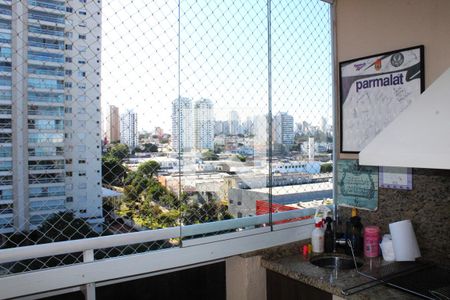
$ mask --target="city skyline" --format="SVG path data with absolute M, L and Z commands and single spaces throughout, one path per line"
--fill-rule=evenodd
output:
M 227 120 L 229 111 L 238 111 L 242 121 L 256 114 L 265 114 L 269 112 L 267 51 L 266 18 L 265 3 L 254 1 L 239 3 L 224 1 L 200 1 L 185 11 L 180 26 L 180 48 L 178 44 L 178 8 L 175 2 L 153 7 L 138 1 L 124 10 L 121 1 L 105 0 L 102 13 L 104 22 L 102 53 L 102 106 L 115 105 L 122 110 L 133 109 L 139 114 L 139 131 L 160 127 L 169 133 L 172 127 L 171 110 L 172 100 L 182 96 L 196 100 L 209 99 L 214 103 L 216 120 Z M 297 120 L 320 126 L 321 118 L 325 117 L 331 125 L 331 65 L 330 30 L 310 32 L 315 36 L 315 43 L 303 43 L 300 34 L 312 31 L 315 24 L 320 24 L 326 20 L 315 20 L 313 11 L 327 11 L 327 3 L 320 3 L 315 7 L 306 5 L 301 12 L 305 19 L 297 19 L 298 9 L 294 3 L 282 1 L 273 6 L 272 77 L 272 112 L 287 111 Z M 240 24 L 227 26 L 226 21 L 241 13 L 242 6 L 249 11 Z M 123 23 L 115 20 L 124 20 L 133 15 L 133 22 Z M 285 14 L 285 9 L 291 9 L 293 13 Z M 320 66 L 316 61 L 324 61 Z
M 251 131 L 259 131 L 256 128 L 260 126 L 265 127 L 268 123 L 266 119 L 268 114 L 260 114 L 248 115 L 245 120 L 240 117 L 239 113 L 235 110 L 230 110 L 225 119 L 220 119 L 216 117 L 215 113 L 213 114 L 214 120 L 213 128 L 216 135 L 218 123 L 223 122 L 227 128 L 225 130 L 221 129 L 220 132 L 228 132 L 230 127 L 230 112 L 238 119 L 235 120 L 236 134 L 243 134 L 251 128 Z M 285 111 L 281 111 L 277 112 L 272 112 L 272 120 L 275 121 L 277 117 L 284 114 L 292 117 L 292 121 L 288 121 L 293 124 L 294 132 L 301 131 L 297 128 L 305 128 L 308 130 L 313 128 L 315 132 L 318 128 L 324 132 L 332 130 L 331 123 L 327 118 L 322 117 L 314 123 L 311 123 L 301 119 L 297 120 Z M 138 134 L 152 132 L 156 128 L 173 136 L 174 129 L 179 127 L 174 127 L 173 118 L 174 115 L 172 110 L 170 120 L 171 118 L 171 130 L 165 129 L 158 122 L 146 128 L 138 127 Z M 109 123 L 111 125 L 109 120 L 112 118 L 111 107 L 117 107 L 113 105 L 108 106 L 109 113 L 105 113 L 102 123 L 105 128 Z M 192 117 L 187 120 L 185 120 L 182 127 L 185 126 L 195 128 L 195 118 Z M 263 127 L 260 136 L 262 137 L 267 134 L 266 130 Z M 210 101 L 212 106 L 215 104 L 209 99 L 200 98 L 197 102 L 206 100 Z M 104 128 L 104 137 L 108 137 L 108 132 Z M 191 98 L 185 97 L 181 97 L 181 99 L 187 99 L 193 101 Z M 194 139 L 195 134 L 191 132 L 190 135 Z M 188 134 L 189 129 L 185 130 L 185 134 Z M 276 126 L 274 122 L 273 122 L 272 126 Z M 196 142 L 192 141 L 193 145 Z M 171 105 L 173 106 L 173 100 Z M 222 115 L 224 114 L 222 109 Z M 232 135 L 234 134 L 228 133 L 226 133 Z
M 150 123 L 145 122 L 146 118 L 146 113 L 137 112 L 138 117 L 140 115 L 142 116 L 138 118 L 144 123 L 149 125 L 141 125 L 137 128 L 139 133 L 150 132 L 154 130 L 154 128 L 161 128 L 164 132 L 172 134 L 173 127 L 172 124 L 172 112 L 169 117 L 170 123 L 170 127 L 163 127 L 162 123 L 163 124 L 167 123 L 167 120 L 161 120 Z M 290 115 L 294 118 L 294 124 L 296 124 L 305 122 L 312 126 L 320 128 L 324 128 L 323 124 L 327 125 L 332 123 L 332 119 L 322 116 L 314 118 L 314 122 L 307 121 L 308 119 L 304 119 L 300 118 L 297 120 L 294 115 Z M 235 109 L 230 109 L 228 113 L 226 113 L 227 109 L 221 109 L 219 113 L 219 117 L 214 114 L 214 121 L 216 122 L 220 121 L 229 123 L 229 112 L 236 111 Z M 238 113 L 239 118 L 240 122 L 240 126 L 249 120 L 253 120 L 258 117 L 266 115 L 268 114 L 260 113 L 254 114 L 246 113 L 244 118 Z M 105 115 L 102 122 L 105 124 L 108 122 L 108 116 L 112 113 L 106 113 L 106 111 L 110 109 L 110 106 L 118 107 L 115 105 L 105 104 L 105 106 L 102 106 L 102 111 Z M 272 112 L 273 119 L 277 114 L 282 113 L 287 113 L 287 110 L 282 111 Z M 124 106 L 119 109 L 122 110 L 134 110 L 129 106 Z M 106 127 L 103 130 L 104 133 L 103 136 L 107 135 Z M 192 98 L 182 96 L 181 98 L 191 99 Z M 200 98 L 198 101 L 206 98 Z M 211 102 L 213 100 L 207 99 Z M 212 102 L 212 103 L 214 107 L 214 102 Z
M 138 145 L 138 115 L 132 110 L 128 110 L 120 115 L 120 142 L 127 145 L 131 149 L 129 150 L 136 148 Z

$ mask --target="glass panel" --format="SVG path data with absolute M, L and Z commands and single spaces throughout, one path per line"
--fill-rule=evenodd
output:
M 29 65 L 28 70 L 30 73 L 34 74 L 45 75 L 64 76 L 64 69 L 60 67 L 43 66 Z
M 28 0 L 28 3 L 31 5 L 37 6 L 50 9 L 54 9 L 62 11 L 66 10 L 65 9 L 65 7 L 64 2 L 55 1 L 47 0 Z
M 45 35 L 60 36 L 60 37 L 64 36 L 64 30 L 65 29 L 61 28 L 50 26 L 39 24 L 41 25 L 30 25 L 29 24 L 28 29 L 30 33 L 47 34 Z
M 60 133 L 30 133 L 29 136 L 29 143 L 60 143 L 64 142 L 64 134 Z
M 325 200 L 326 204 L 332 204 L 332 172 L 330 167 L 332 163 L 332 129 L 331 36 L 329 5 L 320 1 L 310 2 L 306 1 L 294 2 L 286 0 L 272 1 L 272 88 L 273 137 L 272 178 L 272 211 L 277 212 L 315 207 Z
M 62 80 L 43 79 L 37 78 L 29 78 L 28 81 L 28 87 L 30 88 L 43 89 L 60 89 L 60 90 L 64 89 L 64 81 Z M 1 83 L 1 77 L 0 79 L 0 85 Z
M 22 7 L 28 14 L 24 32 L 10 32 L 11 5 L 0 4 L 0 44 L 0 172 L 0 207 L 0 238 L 4 247 L 59 241 L 181 226 L 171 238 L 134 245 L 95 250 L 95 259 L 101 259 L 189 244 L 195 238 L 244 231 L 249 234 L 258 227 L 268 227 L 258 231 L 277 229 L 271 221 L 272 213 L 303 208 L 329 198 L 331 182 L 331 42 L 329 4 L 319 1 L 158 1 L 154 2 L 113 0 L 95 1 L 30 0 L 14 2 L 13 8 Z M 0 265 L 0 275 L 80 262 L 82 256 L 69 254 L 58 260 L 23 262 Z M 10 174 L 18 159 L 25 168 L 25 180 L 18 180 Z M 29 198 L 13 198 L 12 184 L 15 190 L 29 192 Z M 258 215 L 259 223 L 243 224 Z M 12 144 L 29 152 L 11 150 Z M 13 12 L 14 22 L 21 22 Z M 272 15 L 267 7 L 272 3 Z
M 267 192 L 262 192 L 255 196 L 246 195 L 250 188 L 264 189 L 267 185 L 268 167 L 268 137 L 267 116 L 269 112 L 268 100 L 267 17 L 266 3 L 259 1 L 248 1 L 242 2 L 224 1 L 222 2 L 196 2 L 182 3 L 181 30 L 181 56 L 180 93 L 183 98 L 173 100 L 172 133 L 174 149 L 180 153 L 182 169 L 180 188 L 184 196 L 183 200 L 186 208 L 182 213 L 182 225 L 186 225 L 255 216 L 257 201 L 265 201 L 269 199 Z M 250 226 L 239 228 L 241 230 L 255 228 Z M 208 235 L 220 233 L 215 231 L 204 234 Z M 175 174 L 166 177 L 178 179 Z M 237 231 L 233 229 L 224 232 Z M 258 126 L 254 127 L 256 121 Z
M 32 47 L 37 47 L 49 49 L 56 49 L 63 50 L 64 48 L 64 42 L 62 41 L 45 39 L 41 38 L 29 37 L 28 41 L 28 45 Z
M 6 58 L 10 58 L 11 56 L 11 48 L 3 47 L 1 47 L 0 50 L 0 57 Z M 11 71 L 11 63 L 2 62 L 1 61 L 0 66 L 7 66 L 10 68 L 8 69 L 0 69 L 0 71 L 4 71 L 9 72 Z
M 45 92 L 31 92 L 31 90 L 28 94 L 28 99 L 29 101 L 40 102 L 48 102 L 63 103 L 64 101 L 64 94 L 51 93 Z
M 44 52 L 29 51 L 28 54 L 28 58 L 31 60 L 44 61 L 60 63 L 64 63 L 65 59 L 63 54 L 48 53 Z
M 55 23 L 64 24 L 65 20 L 64 16 L 55 14 L 35 11 L 31 10 L 30 12 L 29 10 L 29 19 L 32 20 L 42 21 L 47 22 L 51 22 Z

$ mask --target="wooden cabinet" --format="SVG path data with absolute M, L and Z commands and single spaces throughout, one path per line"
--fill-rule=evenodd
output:
M 267 270 L 267 300 L 332 300 L 332 294 L 326 292 L 311 286 L 290 278 L 275 272 Z

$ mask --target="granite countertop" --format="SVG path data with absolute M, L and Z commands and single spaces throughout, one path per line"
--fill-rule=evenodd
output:
M 304 283 L 315 287 L 346 299 L 397 299 L 401 300 L 410 299 L 422 299 L 413 295 L 394 288 L 383 285 L 378 285 L 349 296 L 343 296 L 342 290 L 367 282 L 370 282 L 371 280 L 359 274 L 354 270 L 342 270 L 336 271 L 315 266 L 309 262 L 310 256 L 305 256 L 298 254 L 294 254 L 290 253 L 284 253 L 288 256 L 272 255 L 263 255 L 262 262 L 262 266 L 267 269 L 281 274 Z M 381 258 L 375 258 L 373 259 L 366 259 L 364 266 L 360 269 L 361 271 L 368 270 L 371 266 L 384 264 Z

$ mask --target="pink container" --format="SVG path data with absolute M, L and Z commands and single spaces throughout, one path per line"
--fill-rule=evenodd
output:
M 380 232 L 380 228 L 376 226 L 368 226 L 364 228 L 364 256 L 367 257 L 375 257 L 379 256 L 379 252 Z

